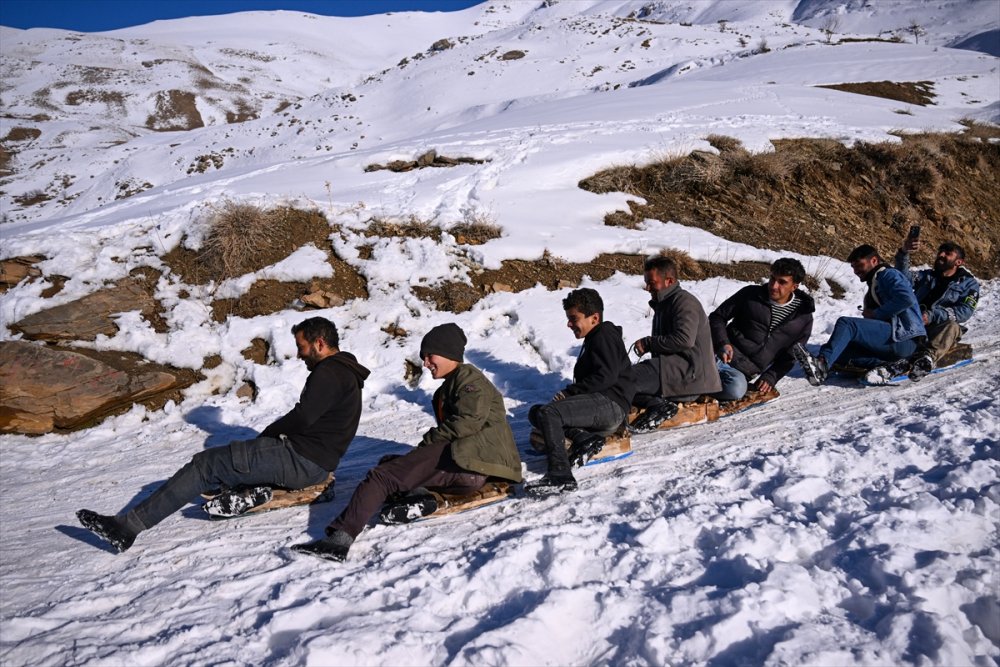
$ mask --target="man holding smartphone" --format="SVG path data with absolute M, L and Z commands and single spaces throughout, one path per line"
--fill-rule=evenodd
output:
M 912 365 L 908 373 L 911 380 L 917 381 L 931 371 L 936 364 L 959 340 L 963 332 L 962 325 L 973 315 L 978 303 L 980 287 L 976 278 L 965 266 L 965 251 L 959 244 L 948 241 L 940 245 L 932 268 L 916 271 L 910 270 L 910 255 L 920 248 L 919 226 L 913 226 L 895 256 L 894 267 L 910 278 L 922 315 L 927 332 L 927 342 L 911 357 Z

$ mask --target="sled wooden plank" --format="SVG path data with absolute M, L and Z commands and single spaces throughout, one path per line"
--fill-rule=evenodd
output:
M 427 519 L 462 512 L 504 500 L 510 495 L 511 483 L 504 481 L 488 481 L 482 488 L 471 494 L 462 495 L 441 493 L 432 491 L 438 504 L 439 509 L 423 518 Z
M 622 428 L 615 432 L 605 437 L 605 445 L 601 450 L 596 460 L 602 459 L 612 456 L 618 456 L 627 453 L 631 451 L 630 438 L 630 434 L 626 429 Z M 536 452 L 540 454 L 545 454 L 545 448 L 544 438 L 540 431 L 533 429 L 530 434 L 529 439 L 530 446 Z M 573 443 L 568 437 L 563 441 L 568 452 L 571 448 Z
M 736 401 L 722 402 L 719 405 L 719 410 L 720 416 L 727 416 L 744 410 L 753 406 L 765 403 L 773 400 L 779 397 L 780 393 L 773 387 L 768 392 L 764 393 L 754 391 L 750 391 L 742 398 Z
M 290 507 L 327 502 L 333 499 L 334 474 L 330 473 L 325 481 L 302 489 L 288 490 L 274 487 L 272 494 L 272 499 L 268 502 L 253 508 L 249 510 L 241 516 Z M 213 494 L 201 494 L 207 500 L 213 498 Z
M 971 345 L 964 343 L 957 343 L 947 352 L 938 361 L 935 365 L 935 370 L 944 369 L 964 361 L 970 361 L 973 357 L 973 349 Z M 861 377 L 871 369 L 850 364 L 840 364 L 838 363 L 833 366 L 834 371 L 842 374 Z
M 600 462 L 604 459 L 618 458 L 632 452 L 630 433 L 625 429 L 621 429 L 615 433 L 606 437 L 604 446 L 590 463 Z

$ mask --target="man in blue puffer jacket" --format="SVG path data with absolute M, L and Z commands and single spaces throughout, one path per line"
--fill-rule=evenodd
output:
M 907 276 L 885 264 L 875 248 L 869 245 L 863 245 L 856 248 L 847 258 L 855 275 L 869 286 L 862 309 L 863 318 L 842 317 L 837 320 L 829 340 L 820 348 L 818 357 L 811 356 L 800 343 L 792 347 L 794 355 L 801 365 L 810 384 L 818 386 L 826 379 L 830 367 L 842 357 L 855 365 L 871 367 L 893 360 L 912 356 L 924 341 L 926 332 L 920 310 Z

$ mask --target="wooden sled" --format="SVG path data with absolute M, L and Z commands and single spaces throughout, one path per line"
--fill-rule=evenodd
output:
M 941 370 L 971 361 L 973 357 L 973 349 L 971 345 L 964 343 L 957 343 L 946 353 L 945 353 L 935 366 L 935 371 Z M 831 370 L 842 374 L 857 377 L 862 377 L 871 369 L 866 367 L 862 367 L 849 364 L 834 364 Z
M 277 488 L 273 488 L 272 499 L 268 502 L 253 508 L 238 516 L 246 516 L 252 514 L 257 514 L 273 510 L 291 507 L 324 503 L 334 499 L 334 476 L 331 472 L 325 481 L 305 488 L 292 490 Z M 207 500 L 214 498 L 217 494 L 201 494 Z M 227 517 L 212 516 L 213 519 L 221 519 Z
M 781 395 L 776 389 L 772 388 L 769 392 L 765 393 L 750 391 L 741 399 L 735 401 L 721 402 L 709 396 L 701 396 L 697 400 L 678 404 L 678 412 L 674 417 L 664 422 L 659 426 L 657 430 L 665 430 L 678 427 L 712 422 L 718 419 L 776 399 Z M 644 410 L 634 408 L 630 412 L 628 420 L 631 425 Z
M 489 479 L 484 486 L 474 493 L 463 495 L 442 493 L 431 491 L 437 502 L 438 507 L 436 511 L 422 518 L 428 519 L 466 511 L 499 502 L 511 495 L 511 483 L 505 480 Z
M 631 444 L 631 435 L 624 426 L 617 431 L 605 437 L 605 444 L 597 455 L 585 465 L 594 465 L 626 457 L 632 453 Z M 540 454 L 545 454 L 544 436 L 536 429 L 532 429 L 529 439 L 529 444 L 534 451 Z M 567 437 L 563 442 L 568 452 L 573 443 Z
M 511 496 L 513 491 L 511 483 L 505 480 L 494 478 L 490 478 L 480 489 L 473 493 L 467 494 L 452 494 L 429 490 L 437 505 L 437 510 L 427 515 L 414 517 L 405 521 L 386 521 L 380 517 L 379 522 L 388 525 L 395 525 L 411 523 L 463 512 L 500 502 Z M 385 507 L 392 507 L 399 500 L 387 500 Z M 399 498 L 405 500 L 405 493 Z

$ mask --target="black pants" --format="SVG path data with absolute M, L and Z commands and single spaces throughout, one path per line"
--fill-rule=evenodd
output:
M 472 493 L 482 488 L 488 476 L 466 470 L 458 466 L 451 457 L 450 443 L 443 444 L 419 446 L 404 455 L 381 464 L 371 470 L 355 491 L 346 508 L 330 525 L 328 529 L 340 529 L 355 538 L 363 530 L 368 521 L 381 507 L 389 496 L 394 493 L 411 491 L 421 486 L 451 493 Z

